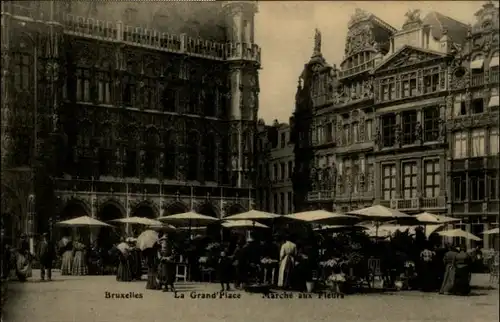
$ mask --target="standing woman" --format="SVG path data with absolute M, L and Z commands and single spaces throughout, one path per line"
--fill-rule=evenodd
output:
M 88 273 L 88 268 L 86 260 L 86 247 L 84 243 L 82 242 L 80 237 L 77 237 L 74 242 L 73 245 L 73 258 L 72 271 L 72 275 L 76 276 L 80 276 L 87 275 Z
M 72 241 L 67 237 L 63 237 L 59 244 L 59 251 L 61 255 L 62 253 L 61 264 L 61 275 L 71 275 L 72 271 L 73 253 L 73 248 Z
M 457 247 L 457 253 L 455 257 L 455 270 L 454 283 L 453 287 L 452 292 L 457 295 L 463 295 L 461 296 L 469 295 L 471 289 L 470 284 L 470 280 L 471 268 L 472 260 L 469 254 L 465 251 L 465 247 L 461 246 L 462 247 Z
M 118 257 L 118 265 L 116 279 L 118 281 L 124 282 L 128 282 L 132 281 L 132 277 L 131 264 L 130 266 L 131 260 L 131 249 L 129 248 L 121 248 L 123 249 L 119 249 L 116 253 Z
M 445 270 L 442 284 L 439 293 L 442 294 L 450 294 L 453 288 L 455 279 L 455 263 L 456 257 L 458 253 L 454 249 L 450 247 L 444 256 L 443 261 L 445 265 Z
M 419 269 L 420 269 L 418 273 L 422 291 L 427 292 L 433 291 L 434 278 L 433 265 L 434 258 L 436 254 L 431 248 L 430 242 L 420 254 L 420 262 Z
M 158 274 L 160 285 L 165 287 L 164 292 L 168 292 L 169 288 L 175 293 L 174 281 L 175 283 L 175 264 L 173 261 L 174 255 L 173 248 L 170 242 L 166 236 L 160 237 L 160 249 L 158 253 L 159 265 L 159 270 Z
M 143 250 L 143 255 L 146 260 L 148 270 L 147 277 L 146 289 L 150 289 L 155 290 L 161 289 L 161 286 L 158 281 L 158 267 L 159 263 L 157 255 L 158 253 L 158 247 L 155 245 L 154 247 Z
M 278 287 L 289 288 L 291 285 L 291 279 L 292 273 L 295 263 L 295 258 L 297 254 L 297 248 L 296 244 L 290 241 L 291 237 L 287 237 L 285 243 L 281 246 L 280 255 L 280 263 L 278 279 Z

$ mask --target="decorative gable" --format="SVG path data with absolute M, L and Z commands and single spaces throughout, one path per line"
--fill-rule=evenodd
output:
M 404 46 L 399 50 L 382 61 L 373 71 L 373 73 L 376 73 L 409 66 L 422 62 L 434 59 L 446 57 L 446 54 L 441 53 L 409 46 Z

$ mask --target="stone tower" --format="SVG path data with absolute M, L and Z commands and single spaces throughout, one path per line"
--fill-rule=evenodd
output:
M 230 124 L 229 140 L 230 148 L 231 182 L 234 187 L 251 187 L 254 140 L 254 135 L 256 131 L 259 86 L 258 81 L 258 73 L 260 57 L 260 51 L 254 42 L 254 19 L 257 12 L 257 5 L 255 1 L 229 1 L 222 4 L 227 20 L 227 34 L 228 42 L 232 44 L 227 53 L 227 59 L 230 66 L 229 78 L 230 90 L 229 108 L 228 109 Z

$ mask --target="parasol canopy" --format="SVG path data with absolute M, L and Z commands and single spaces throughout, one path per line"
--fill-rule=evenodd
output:
M 481 233 L 485 235 L 495 234 L 499 234 L 500 232 L 500 228 L 496 227 L 498 228 L 492 228 L 494 229 L 487 230 L 483 232 Z
M 271 213 L 255 210 L 251 210 L 249 211 L 229 216 L 224 218 L 224 220 L 249 220 L 253 221 L 264 220 L 269 220 L 279 218 L 283 216 Z
M 156 244 L 159 238 L 158 232 L 151 230 L 147 230 L 143 232 L 137 237 L 136 246 L 136 247 L 140 249 L 141 251 L 146 249 L 151 248 Z
M 442 215 L 433 214 L 431 213 L 426 212 L 416 215 L 416 219 L 421 223 L 426 224 L 445 224 L 449 223 L 458 222 L 461 220 L 459 219 L 450 217 Z
M 229 220 L 222 223 L 222 226 L 226 228 L 269 228 L 269 227 L 260 223 L 254 221 L 248 220 Z
M 133 216 L 135 217 L 122 218 L 113 220 L 111 221 L 115 222 L 130 224 L 135 224 L 151 226 L 152 225 L 163 225 L 160 221 L 148 218 Z
M 55 224 L 59 226 L 78 227 L 112 227 L 112 226 L 108 224 L 88 216 L 83 216 L 79 217 L 68 220 L 62 221 Z
M 190 226 L 194 225 L 195 226 L 201 226 L 205 225 L 219 221 L 218 219 L 213 217 L 200 214 L 193 212 L 182 213 L 173 215 L 165 216 L 158 218 L 158 220 L 171 223 L 171 224 L 178 225 L 186 226 L 186 225 Z
M 130 250 L 130 246 L 125 242 L 122 242 L 116 246 L 117 249 L 124 254 L 128 252 Z
M 355 216 L 331 212 L 324 210 L 315 210 L 313 211 L 309 211 L 296 213 L 288 215 L 287 218 L 299 220 L 312 223 L 312 222 L 317 223 L 321 223 L 333 225 L 337 225 L 350 223 L 353 224 L 359 221 L 359 218 Z
M 473 240 L 475 241 L 479 241 L 482 239 L 472 234 L 461 229 L 451 229 L 453 230 L 442 231 L 438 233 L 440 235 L 446 237 L 455 237 Z
M 380 205 L 375 205 L 373 206 L 348 212 L 349 215 L 354 215 L 364 219 L 362 220 L 370 219 L 376 221 L 386 221 L 399 220 L 403 219 L 404 220 L 413 219 L 413 217 L 396 210 Z
M 159 231 L 175 231 L 176 229 L 177 228 L 171 225 L 167 224 L 165 224 L 160 222 L 160 224 L 149 225 L 148 227 L 150 230 Z
M 355 225 L 354 226 L 348 225 L 322 225 L 321 227 L 315 228 L 312 230 L 319 231 L 327 231 L 338 232 L 352 230 L 364 230 L 369 229 L 368 227 Z

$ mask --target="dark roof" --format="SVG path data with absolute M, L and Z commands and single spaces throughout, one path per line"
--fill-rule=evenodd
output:
M 427 14 L 423 20 L 423 23 L 429 25 L 431 28 L 431 33 L 433 37 L 437 40 L 441 39 L 444 30 L 447 29 L 447 34 L 451 39 L 452 42 L 459 44 L 464 44 L 467 34 L 468 26 L 465 24 L 454 19 L 434 11 Z

